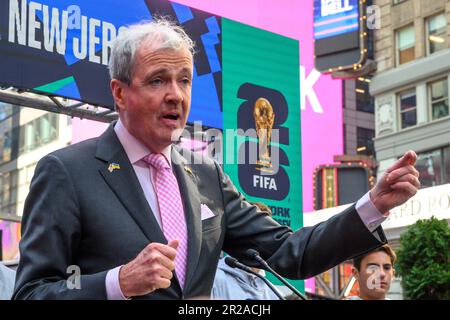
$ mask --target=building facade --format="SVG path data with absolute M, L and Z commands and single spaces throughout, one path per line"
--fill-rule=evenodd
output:
M 450 128 L 449 105 L 450 77 L 450 1 L 446 0 L 427 1 L 423 0 L 375 0 L 374 4 L 379 6 L 381 14 L 381 29 L 375 30 L 374 55 L 377 65 L 377 71 L 370 84 L 370 91 L 375 99 L 375 135 L 374 144 L 377 159 L 379 163 L 378 176 L 407 150 L 411 149 L 417 152 L 419 156 L 417 166 L 420 172 L 422 187 L 432 187 L 450 182 Z
M 37 162 L 45 155 L 70 144 L 72 137 L 72 129 L 71 118 L 63 115 L 30 108 L 25 108 L 0 102 L 0 230 L 2 234 L 0 246 L 0 260 L 10 260 L 17 259 L 18 251 L 18 242 L 20 238 L 20 223 L 25 201 Z
M 449 104 L 450 80 L 450 0 L 427 1 L 423 0 L 374 0 L 373 3 L 378 6 L 381 17 L 380 29 L 374 31 L 374 58 L 377 64 L 377 71 L 370 84 L 370 92 L 375 100 L 375 133 L 374 146 L 378 164 L 378 176 L 382 175 L 387 168 L 408 150 L 414 150 L 418 155 L 416 167 L 420 173 L 421 190 L 417 196 L 404 205 L 396 209 L 391 215 L 390 219 L 383 224 L 386 230 L 386 236 L 394 248 L 398 247 L 401 233 L 410 225 L 419 219 L 427 219 L 433 216 L 449 220 L 450 156 L 450 127 Z M 397 296 L 401 296 L 401 288 L 397 279 L 395 287 Z
M 419 219 L 428 219 L 433 216 L 450 221 L 450 127 L 449 104 L 450 80 L 450 0 L 427 1 L 423 0 L 374 0 L 372 4 L 375 5 L 380 16 L 381 28 L 373 30 L 373 58 L 376 62 L 377 70 L 371 77 L 360 78 L 345 82 L 345 107 L 351 110 L 344 110 L 345 153 L 350 154 L 361 149 L 364 145 L 354 132 L 358 130 L 362 134 L 361 127 L 372 128 L 373 144 L 368 143 L 367 147 L 372 147 L 377 161 L 377 177 L 381 177 L 385 170 L 408 150 L 415 150 L 419 156 L 416 166 L 420 173 L 421 189 L 417 195 L 405 204 L 393 210 L 388 220 L 383 223 L 388 241 L 394 249 L 398 248 L 401 234 L 412 224 Z M 349 261 L 321 275 L 317 282 L 321 281 L 325 284 L 317 288 L 320 293 L 332 296 L 338 294 L 350 280 L 351 261 Z M 304 215 L 304 226 L 310 226 L 325 220 L 342 210 L 344 206 L 315 211 Z M 364 103 L 357 104 L 352 98 L 351 93 L 356 92 L 356 98 L 364 98 L 364 89 L 369 90 L 374 102 L 367 100 L 367 110 L 374 109 L 375 119 L 371 123 L 370 113 L 355 113 Z M 388 297 L 395 299 L 402 299 L 402 291 L 399 278 L 394 278 Z M 357 87 L 363 80 L 367 82 L 367 87 Z
M 349 155 L 361 155 L 374 156 L 373 140 L 375 133 L 374 101 L 369 92 L 369 87 L 371 80 L 371 75 L 343 81 L 343 86 L 344 106 L 343 110 L 344 154 Z

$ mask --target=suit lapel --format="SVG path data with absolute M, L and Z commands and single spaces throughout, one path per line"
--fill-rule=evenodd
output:
M 201 212 L 201 207 L 200 198 L 197 186 L 197 181 L 194 175 L 193 169 L 176 149 L 176 147 L 172 147 L 172 161 L 178 181 L 181 195 L 183 199 L 186 221 L 188 228 L 188 252 L 187 267 L 185 285 L 185 289 L 187 288 L 195 272 L 197 264 L 199 259 L 202 239 Z
M 162 231 L 146 199 L 141 186 L 138 180 L 134 170 L 124 150 L 113 129 L 114 122 L 100 138 L 98 143 L 96 157 L 106 162 L 105 166 L 99 170 L 106 182 L 119 199 L 145 235 L 151 242 L 167 243 Z

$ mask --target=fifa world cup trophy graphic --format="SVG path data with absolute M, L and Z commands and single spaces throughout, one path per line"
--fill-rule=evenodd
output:
M 253 114 L 255 121 L 255 125 L 258 138 L 258 143 L 259 149 L 257 165 L 259 165 L 258 170 L 268 172 L 272 172 L 271 167 L 272 167 L 271 158 L 269 151 L 269 146 L 270 146 L 272 130 L 275 116 L 272 106 L 268 100 L 264 98 L 258 98 L 254 106 Z

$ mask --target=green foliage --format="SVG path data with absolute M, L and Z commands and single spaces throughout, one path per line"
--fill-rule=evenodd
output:
M 450 299 L 450 229 L 446 220 L 439 220 L 434 217 L 428 220 L 419 220 L 401 235 L 400 241 L 401 245 L 398 251 L 398 261 L 396 267 L 396 271 L 402 278 L 402 285 L 407 299 Z

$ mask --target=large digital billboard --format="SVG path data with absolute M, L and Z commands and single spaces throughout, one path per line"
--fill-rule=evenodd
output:
M 315 40 L 327 38 L 344 34 L 359 30 L 359 0 L 314 0 L 314 36 Z
M 223 72 L 224 148 L 224 169 L 237 188 L 249 201 L 262 202 L 270 207 L 276 220 L 296 230 L 303 226 L 302 218 L 300 109 L 299 104 L 299 48 L 298 41 L 223 18 L 222 23 L 223 32 L 222 43 Z M 293 283 L 303 289 L 303 281 L 297 281 Z
M 314 0 L 314 29 L 315 51 L 315 66 L 320 72 L 329 73 L 345 70 L 357 71 L 361 70 L 366 61 L 368 52 L 367 45 L 366 18 L 365 14 L 366 8 L 366 0 Z
M 221 103 L 221 78 L 220 17 L 165 0 L 136 0 L 132 1 L 110 0 L 95 1 L 83 0 L 1 0 L 0 8 L 0 84 L 52 95 L 57 95 L 86 102 L 90 104 L 113 108 L 113 101 L 109 87 L 109 75 L 107 67 L 112 42 L 126 26 L 144 20 L 151 21 L 154 15 L 169 16 L 183 26 L 196 44 L 191 115 L 188 121 L 202 121 L 204 126 L 222 128 Z

